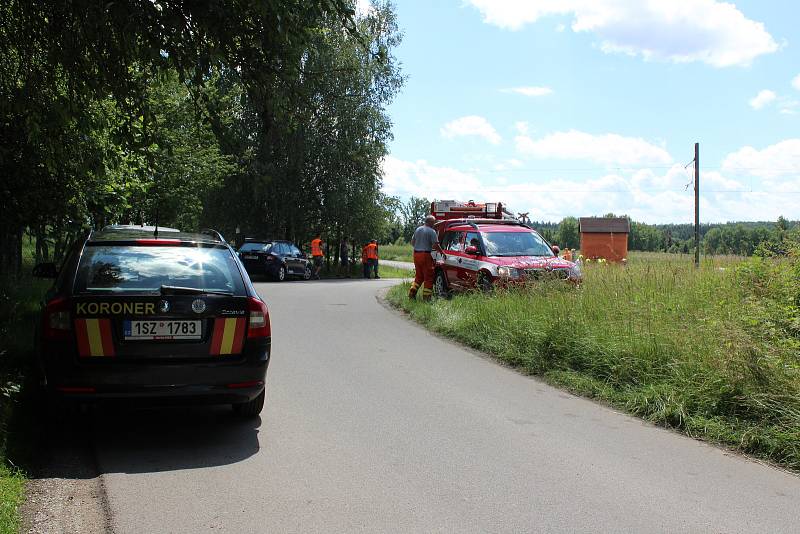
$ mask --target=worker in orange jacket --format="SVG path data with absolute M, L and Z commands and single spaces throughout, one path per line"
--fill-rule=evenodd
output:
M 371 278 L 371 272 L 374 272 L 374 276 L 377 280 L 380 278 L 378 271 L 379 256 L 377 240 L 372 239 L 364 248 L 364 254 L 366 261 L 364 273 L 365 273 L 365 278 Z
M 322 268 L 324 255 L 323 249 L 324 243 L 319 233 L 317 233 L 315 238 L 311 242 L 311 247 L 312 259 L 314 267 L 314 279 L 320 279 L 320 273 Z

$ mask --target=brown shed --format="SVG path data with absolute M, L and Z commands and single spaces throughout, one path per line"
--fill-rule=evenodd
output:
M 588 218 L 580 218 L 579 222 L 581 246 L 581 253 L 585 258 L 592 259 L 604 258 L 608 261 L 619 262 L 627 258 L 628 246 L 628 235 L 630 231 L 630 221 L 626 218 L 606 218 L 590 217 Z

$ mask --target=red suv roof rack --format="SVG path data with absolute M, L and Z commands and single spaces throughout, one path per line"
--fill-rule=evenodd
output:
M 440 237 L 444 232 L 453 227 L 458 226 L 469 225 L 477 231 L 479 231 L 479 225 L 484 225 L 488 224 L 495 225 L 499 225 L 518 226 L 533 229 L 530 225 L 517 220 L 507 219 L 464 218 L 453 219 L 438 221 L 435 223 L 434 227 Z
M 505 212 L 503 204 L 499 202 L 487 203 L 477 203 L 471 200 L 466 202 L 451 200 L 443 200 L 431 202 L 431 213 L 438 221 L 457 219 L 462 219 L 472 217 L 487 219 L 500 220 L 506 219 L 510 214 Z

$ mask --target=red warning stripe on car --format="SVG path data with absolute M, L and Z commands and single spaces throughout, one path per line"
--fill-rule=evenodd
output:
M 78 319 L 75 321 L 79 355 L 83 357 L 115 356 L 111 330 L 111 323 L 110 319 L 101 319 L 93 318 L 91 319 Z
M 210 350 L 210 355 L 218 355 L 237 354 L 241 352 L 244 339 L 245 327 L 245 318 L 217 318 L 215 321 Z

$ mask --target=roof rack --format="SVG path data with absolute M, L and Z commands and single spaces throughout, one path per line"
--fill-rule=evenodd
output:
M 507 213 L 502 203 L 498 202 L 477 203 L 472 200 L 464 202 L 453 200 L 440 200 L 431 203 L 431 214 L 438 220 L 462 219 L 466 217 L 475 216 L 483 218 L 500 220 L 504 219 Z
M 212 229 L 201 229 L 200 232 L 202 234 L 211 236 L 215 238 L 219 241 L 223 243 L 227 243 L 227 242 L 220 232 L 216 230 Z
M 437 222 L 435 226 L 441 226 L 442 230 L 443 231 L 454 226 L 465 225 L 469 225 L 476 229 L 478 224 L 500 225 L 517 226 L 527 227 L 533 229 L 530 225 L 517 220 L 509 219 L 491 219 L 468 217 L 467 218 L 455 219 L 451 219 Z

